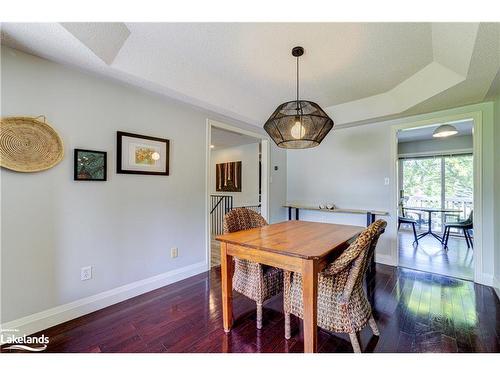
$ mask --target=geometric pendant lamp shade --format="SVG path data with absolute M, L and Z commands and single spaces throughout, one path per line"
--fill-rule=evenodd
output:
M 318 146 L 334 125 L 333 120 L 323 111 L 319 105 L 313 102 L 299 99 L 299 57 L 304 54 L 304 49 L 300 46 L 292 48 L 292 54 L 296 59 L 296 100 L 283 103 L 279 106 L 265 123 L 264 128 L 269 135 L 279 147 L 290 149 L 303 149 Z
M 283 103 L 279 106 L 267 121 L 264 126 L 265 130 L 279 147 L 291 149 L 303 149 L 318 146 L 334 125 L 333 120 L 323 111 L 319 105 L 313 102 L 302 100 Z

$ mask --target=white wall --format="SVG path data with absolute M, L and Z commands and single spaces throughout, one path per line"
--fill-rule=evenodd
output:
M 495 262 L 495 286 L 497 289 L 497 293 L 500 298 L 500 97 L 497 97 L 494 103 L 494 140 L 495 144 L 494 165 L 495 172 L 494 181 L 495 188 L 494 192 L 495 196 Z
M 263 131 L 135 88 L 98 77 L 7 48 L 2 46 L 1 65 L 1 94 L 2 116 L 37 116 L 43 114 L 64 140 L 65 156 L 60 164 L 46 172 L 23 174 L 1 169 L 1 219 L 1 322 L 7 322 L 170 271 L 206 264 L 205 210 L 206 122 L 207 117 L 255 131 Z M 168 138 L 171 142 L 170 176 L 119 175 L 115 173 L 116 130 Z M 108 182 L 73 182 L 73 149 L 77 147 L 108 151 Z M 285 196 L 285 189 L 280 191 L 272 187 L 270 195 L 272 219 L 284 218 L 284 210 L 280 208 Z M 93 265 L 93 280 L 80 282 L 80 267 Z M 283 158 L 282 152 L 273 146 L 270 158 Z M 170 247 L 179 247 L 179 258 L 170 258 Z
M 270 222 L 274 223 L 283 221 L 287 219 L 287 214 L 286 209 L 282 207 L 287 201 L 287 152 L 283 149 L 278 148 L 273 141 L 270 141 L 271 145 L 270 176 L 270 195 L 272 202 L 270 206 Z
M 482 174 L 483 212 L 483 243 L 484 247 L 482 271 L 485 283 L 492 283 L 494 271 L 494 239 L 495 227 L 498 234 L 498 223 L 494 222 L 494 203 L 498 204 L 499 197 L 494 195 L 493 136 L 493 103 L 483 103 L 464 107 L 406 118 L 335 130 L 330 133 L 318 148 L 306 150 L 290 150 L 287 154 L 287 200 L 313 204 L 324 202 L 334 202 L 338 207 L 391 211 L 396 183 L 392 178 L 393 168 L 391 157 L 391 127 L 405 122 L 425 120 L 433 118 L 477 111 L 482 111 L 482 153 L 483 167 Z M 381 262 L 393 263 L 396 243 L 396 218 L 390 216 L 387 230 L 381 239 L 377 248 L 377 257 Z M 301 219 L 316 220 L 365 225 L 366 219 L 361 215 L 345 215 L 302 211 Z M 390 185 L 384 185 L 385 177 L 390 177 Z
M 339 207 L 389 211 L 391 206 L 391 187 L 384 185 L 384 177 L 390 177 L 390 127 L 366 125 L 346 129 L 334 130 L 324 139 L 321 145 L 313 149 L 299 150 L 290 150 L 287 155 L 287 200 L 312 204 L 332 202 Z M 306 220 L 321 221 L 366 226 L 366 217 L 361 215 L 323 213 L 301 210 L 300 218 Z M 377 250 L 377 256 L 389 257 L 391 245 L 395 238 L 393 218 L 384 218 L 389 220 L 386 233 L 380 240 Z
M 220 195 L 233 195 L 233 206 L 235 207 L 259 205 L 259 143 L 254 143 L 221 149 L 213 149 L 211 152 L 211 180 L 210 184 L 211 194 Z M 220 192 L 216 191 L 216 164 L 229 162 L 242 161 L 242 181 L 241 192 Z
M 401 155 L 407 154 L 422 153 L 447 152 L 461 151 L 468 150 L 472 151 L 473 147 L 473 137 L 469 134 L 464 136 L 458 136 L 441 139 L 432 139 L 398 143 L 398 153 Z

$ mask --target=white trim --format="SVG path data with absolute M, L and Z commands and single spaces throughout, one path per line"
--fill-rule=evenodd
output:
M 375 262 L 378 263 L 391 266 L 397 266 L 397 264 L 395 261 L 395 260 L 392 255 L 388 254 L 375 254 Z
M 255 138 L 266 140 L 268 140 L 268 137 L 266 135 L 259 133 L 243 129 L 236 126 L 229 125 L 215 120 L 209 119 L 207 119 L 207 126 L 208 124 L 211 126 L 224 129 L 233 132 L 241 134 Z
M 261 138 L 261 186 L 265 187 L 265 195 L 264 193 L 264 189 L 262 189 L 261 194 L 261 213 L 264 218 L 270 223 L 269 211 L 270 213 L 270 173 L 271 153 L 270 144 L 269 140 L 265 138 Z
M 423 157 L 434 157 L 454 155 L 463 154 L 468 154 L 473 153 L 473 148 L 468 148 L 466 149 L 458 149 L 442 151 L 419 152 L 409 153 L 399 153 L 398 156 L 400 158 Z
M 494 287 L 494 276 L 490 274 L 482 273 L 477 279 L 477 281 L 475 277 L 474 282 L 484 285 L 492 287 Z
M 391 126 L 391 171 L 394 180 L 391 204 L 392 205 L 391 212 L 397 216 L 398 211 L 399 185 L 397 173 L 398 158 L 397 145 L 398 147 L 397 131 L 426 126 L 438 123 L 449 123 L 453 121 L 472 119 L 474 123 L 473 152 L 474 158 L 474 254 L 474 281 L 482 284 L 491 286 L 493 282 L 491 275 L 483 274 L 483 253 L 482 216 L 482 205 L 483 201 L 482 190 L 482 123 L 483 111 L 479 110 L 473 112 L 436 117 L 419 121 L 403 120 L 398 124 Z M 399 264 L 398 243 L 398 236 L 396 236 L 395 246 L 391 247 L 391 252 L 397 264 Z M 393 224 L 397 227 L 397 221 Z
M 128 284 L 103 292 L 43 311 L 21 318 L 1 324 L 1 329 L 18 329 L 16 336 L 29 335 L 59 324 L 131 298 L 198 274 L 204 272 L 206 268 L 205 262 L 200 262 L 194 264 L 170 271 L 145 279 Z
M 497 296 L 499 299 L 500 301 L 500 279 L 496 277 L 494 277 L 493 282 L 493 287 L 495 291 Z
M 210 270 L 211 248 L 210 230 L 209 209 L 210 181 L 210 158 L 211 130 L 212 126 L 256 138 L 261 140 L 261 152 L 262 174 L 261 209 L 261 214 L 269 223 L 270 201 L 270 173 L 271 153 L 269 137 L 261 133 L 254 132 L 214 120 L 207 118 L 206 123 L 206 164 L 205 173 L 206 177 L 205 186 L 205 220 L 206 254 L 206 269 Z
M 478 279 L 484 279 L 483 274 L 483 252 L 484 248 L 483 239 L 483 223 L 482 219 L 483 211 L 482 207 L 483 203 L 482 184 L 483 165 L 482 162 L 482 111 L 477 111 L 473 117 L 474 123 L 473 149 L 474 175 L 473 200 L 474 210 L 473 214 L 474 230 L 474 281 L 487 285 L 492 285 L 492 282 L 482 282 Z

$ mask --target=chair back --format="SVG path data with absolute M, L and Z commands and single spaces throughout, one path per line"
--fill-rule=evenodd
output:
M 407 218 L 406 217 L 405 207 L 401 205 L 400 207 L 399 205 L 399 215 L 397 215 L 403 218 Z
M 354 251 L 360 253 L 353 260 L 351 265 L 348 269 L 348 273 L 346 283 L 343 294 L 343 300 L 348 303 L 351 293 L 356 286 L 361 286 L 368 267 L 369 262 L 374 255 L 377 243 L 380 236 L 385 230 L 387 224 L 386 221 L 379 219 L 373 223 L 364 231 L 360 235 L 349 247 L 346 251 Z
M 469 224 L 473 224 L 473 210 L 471 210 L 471 211 L 467 219 L 466 218 L 466 223 Z
M 267 225 L 266 221 L 261 215 L 254 211 L 246 208 L 235 208 L 227 213 L 224 217 L 223 223 L 223 227 L 224 233 L 230 233 L 248 229 L 250 229 Z

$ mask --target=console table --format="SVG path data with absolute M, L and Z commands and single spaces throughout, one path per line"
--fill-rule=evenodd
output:
M 292 221 L 292 210 L 295 210 L 295 220 L 299 220 L 299 210 L 307 210 L 335 213 L 361 214 L 366 216 L 366 220 L 367 226 L 371 225 L 376 219 L 376 216 L 389 216 L 389 212 L 384 211 L 372 210 L 350 209 L 341 208 L 329 209 L 323 208 L 319 208 L 319 206 L 311 206 L 296 204 L 288 203 L 282 207 L 288 208 L 288 219 Z M 369 263 L 368 273 L 372 275 L 375 271 L 375 256 L 373 256 Z M 367 284 L 369 297 L 373 299 L 373 290 L 370 290 L 370 286 Z
M 374 222 L 376 216 L 388 216 L 390 212 L 383 211 L 371 210 L 351 209 L 339 208 L 329 209 L 297 204 L 287 204 L 282 207 L 288 208 L 288 219 L 292 221 L 292 210 L 295 210 L 295 220 L 299 220 L 299 210 L 308 210 L 325 212 L 334 213 L 339 213 L 360 214 L 365 215 L 367 220 L 367 226 Z

